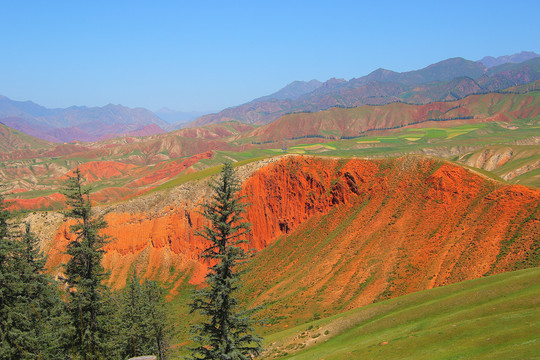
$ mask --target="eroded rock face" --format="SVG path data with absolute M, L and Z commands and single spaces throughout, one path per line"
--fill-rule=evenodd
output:
M 113 287 L 123 287 L 127 277 L 136 267 L 140 275 L 163 281 L 178 284 L 184 281 L 197 284 L 203 281 L 208 265 L 199 255 L 207 245 L 201 237 L 196 235 L 197 231 L 202 229 L 205 221 L 200 213 L 202 203 L 211 195 L 209 184 L 209 179 L 184 184 L 167 191 L 142 196 L 116 205 L 96 207 L 97 213 L 104 212 L 108 227 L 103 232 L 112 239 L 105 247 L 104 266 L 111 272 L 110 283 Z M 61 264 L 67 262 L 68 258 L 65 252 L 66 246 L 73 236 L 69 229 L 73 222 L 68 220 L 61 222 L 48 249 L 47 269 L 57 275 L 62 271 Z M 237 173 L 240 179 L 245 180 L 255 169 L 280 160 L 276 159 L 261 160 L 256 164 L 251 164 L 238 169 Z M 270 240 L 259 241 L 260 236 L 256 225 L 251 235 L 249 248 L 262 249 Z M 249 221 L 251 206 L 246 215 Z
M 279 193 L 283 202 L 294 199 L 290 212 L 283 210 L 276 211 L 291 228 L 257 255 L 250 263 L 245 274 L 246 301 L 252 306 L 265 305 L 261 316 L 284 319 L 283 323 L 290 325 L 311 319 L 315 313 L 328 315 L 409 293 L 497 273 L 540 265 L 540 259 L 535 254 L 540 246 L 540 191 L 519 185 L 507 186 L 485 179 L 458 166 L 424 158 L 407 157 L 401 159 L 378 161 L 352 160 L 346 161 L 299 158 L 261 171 L 246 182 L 247 186 L 267 172 L 267 179 L 277 179 L 287 171 L 286 181 L 294 179 L 291 184 L 275 181 L 281 184 Z
M 368 303 L 382 296 L 401 294 L 508 270 L 522 262 L 535 262 L 529 250 L 537 246 L 540 235 L 538 216 L 540 192 L 521 186 L 504 186 L 478 176 L 460 167 L 426 158 L 408 157 L 392 160 L 328 159 L 292 156 L 267 160 L 241 168 L 237 171 L 244 184 L 241 194 L 249 204 L 245 217 L 253 225 L 249 238 L 249 248 L 263 250 L 280 238 L 280 244 L 271 247 L 274 255 L 263 252 L 254 259 L 254 273 L 271 281 L 278 279 L 315 289 L 321 281 L 341 293 L 347 288 L 352 294 L 366 281 L 363 300 L 350 300 L 355 306 Z M 135 268 L 143 276 L 175 284 L 173 290 L 183 282 L 197 284 L 203 281 L 208 265 L 199 255 L 206 245 L 196 233 L 206 221 L 199 212 L 200 206 L 209 196 L 208 179 L 182 185 L 166 192 L 151 194 L 112 206 L 96 208 L 107 213 L 105 217 L 110 226 L 104 232 L 112 238 L 107 247 L 103 265 L 111 272 L 110 283 L 115 287 L 123 287 L 128 274 Z M 67 261 L 64 248 L 71 237 L 68 220 L 60 224 L 48 249 L 48 268 L 53 274 L 61 271 L 60 263 Z M 271 296 L 268 290 L 251 283 L 262 295 Z M 311 260 L 304 264 L 302 258 L 313 251 Z M 286 273 L 297 267 L 301 270 L 294 275 Z M 342 278 L 333 270 L 348 274 Z M 410 274 L 415 281 L 407 280 Z

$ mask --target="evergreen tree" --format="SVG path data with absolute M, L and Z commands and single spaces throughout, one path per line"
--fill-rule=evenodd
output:
M 166 360 L 168 340 L 171 330 L 168 322 L 163 289 L 154 281 L 146 279 L 141 286 L 142 301 L 141 308 L 141 312 L 143 316 L 143 323 L 142 330 L 149 335 L 149 339 L 144 345 L 146 354 L 153 354 L 157 355 L 158 360 Z
M 65 314 L 65 307 L 60 295 L 60 290 L 56 281 L 44 272 L 46 259 L 39 251 L 39 241 L 30 230 L 30 226 L 27 222 L 25 231 L 15 245 L 13 256 L 13 262 L 16 275 L 11 286 L 16 295 L 16 300 L 10 312 L 12 323 L 10 331 L 17 340 L 17 348 L 20 352 L 21 358 L 34 359 L 66 359 L 65 353 L 69 340 L 66 326 L 68 319 Z
M 69 229 L 76 237 L 68 244 L 67 253 L 71 258 L 65 266 L 65 281 L 69 290 L 69 297 L 68 304 L 75 335 L 73 341 L 76 351 L 83 359 L 100 359 L 108 357 L 106 345 L 109 309 L 108 302 L 110 301 L 109 290 L 102 282 L 108 277 L 101 263 L 104 252 L 103 247 L 107 242 L 107 237 L 100 234 L 100 230 L 104 229 L 107 225 L 102 216 L 93 216 L 91 202 L 89 197 L 90 189 L 82 185 L 82 177 L 78 168 L 72 177 L 68 178 L 64 191 L 69 209 L 65 215 L 79 221 Z
M 16 297 L 12 289 L 11 284 L 13 281 L 13 263 L 12 258 L 13 246 L 13 242 L 9 235 L 9 227 L 8 225 L 9 213 L 4 202 L 3 194 L 0 192 L 0 334 L 1 338 L 0 347 L 0 358 L 10 359 L 15 352 L 16 343 L 9 331 L 11 323 L 10 318 L 10 311 L 12 306 L 15 302 Z
M 161 360 L 166 358 L 167 339 L 172 329 L 168 325 L 167 312 L 162 288 L 156 282 L 152 281 L 146 280 L 141 284 L 141 280 L 136 271 L 128 281 L 126 287 L 122 290 L 120 313 L 119 315 L 121 326 L 119 347 L 122 348 L 122 358 L 154 354 Z
M 4 253 L 1 269 L 2 273 L 1 279 L 2 307 L 0 312 L 1 322 L 2 344 L 0 348 L 0 359 L 66 359 L 65 352 L 67 343 L 66 324 L 63 304 L 57 284 L 52 278 L 44 273 L 45 258 L 39 252 L 38 246 L 39 240 L 30 232 L 30 225 L 26 223 L 26 231 L 22 234 L 12 230 L 7 232 L 7 223 L 0 219 L 0 226 L 4 235 L 0 240 L 4 244 L 3 248 L 9 251 Z M 7 216 L 3 208 L 0 218 L 4 220 Z
M 141 310 L 140 312 L 142 299 L 140 279 L 135 271 L 129 279 L 125 287 L 122 292 L 121 300 L 120 315 L 121 329 L 120 336 L 122 352 L 123 357 L 135 357 L 141 355 L 147 355 L 150 353 L 142 353 L 142 349 L 141 342 L 148 343 L 147 334 L 142 331 L 143 316 Z
M 261 339 L 253 333 L 250 311 L 242 312 L 238 310 L 238 301 L 234 294 L 240 285 L 240 275 L 234 268 L 241 262 L 247 259 L 248 255 L 239 245 L 245 242 L 244 238 L 250 228 L 249 224 L 244 221 L 242 214 L 245 210 L 245 206 L 236 195 L 241 186 L 230 163 L 226 163 L 223 168 L 219 179 L 210 185 L 214 192 L 212 199 L 204 207 L 203 215 L 210 221 L 210 226 L 205 226 L 200 235 L 210 242 L 210 246 L 203 251 L 203 256 L 214 263 L 206 277 L 207 286 L 195 292 L 191 312 L 199 311 L 204 319 L 202 323 L 192 326 L 193 340 L 199 345 L 191 349 L 192 353 L 191 359 L 215 359 L 240 360 L 251 359 L 253 355 L 258 355 L 261 350 Z

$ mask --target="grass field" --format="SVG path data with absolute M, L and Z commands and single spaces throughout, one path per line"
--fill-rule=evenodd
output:
M 264 358 L 303 359 L 515 359 L 540 359 L 540 267 L 497 275 L 424 291 L 385 301 L 266 336 L 265 340 L 267 351 Z
M 511 125 L 495 122 L 462 125 L 451 127 L 414 128 L 399 130 L 389 135 L 370 136 L 326 142 L 322 143 L 298 144 L 287 149 L 287 153 L 344 157 L 356 156 L 361 157 L 392 157 L 410 154 L 426 154 L 448 159 L 463 165 L 464 161 L 458 161 L 458 155 L 466 158 L 477 152 L 481 152 L 488 148 L 495 149 L 505 147 L 512 153 L 512 157 L 508 162 L 496 169 L 489 171 L 491 177 L 500 179 L 518 169 L 525 169 L 522 175 L 507 179 L 509 183 L 518 183 L 529 186 L 540 187 L 540 177 L 537 170 L 537 163 L 540 159 L 540 151 L 537 145 L 518 145 L 518 141 L 535 138 L 540 132 L 537 118 L 513 121 Z M 283 152 L 279 149 L 273 150 L 277 153 Z M 486 173 L 487 170 L 479 169 L 480 172 Z
M 154 188 L 152 191 L 156 191 L 163 190 L 178 186 L 187 182 L 199 180 L 216 174 L 220 172 L 223 165 L 218 165 L 223 163 L 223 161 L 233 159 L 237 161 L 233 163 L 233 167 L 237 167 L 266 158 L 268 156 L 251 157 L 247 156 L 243 153 L 234 154 L 241 158 L 239 160 L 228 156 L 226 158 L 222 152 L 219 156 L 211 160 L 205 166 L 212 166 L 189 174 L 183 174 Z M 242 155 L 244 155 L 245 159 L 242 159 Z

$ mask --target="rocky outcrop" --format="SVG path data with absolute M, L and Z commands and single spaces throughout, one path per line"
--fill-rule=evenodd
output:
M 136 198 L 114 205 L 97 207 L 95 211 L 106 213 L 105 217 L 109 227 L 103 232 L 111 238 L 111 242 L 107 245 L 104 260 L 105 267 L 111 271 L 110 282 L 114 287 L 123 287 L 129 273 L 135 268 L 144 276 L 178 285 L 185 281 L 195 284 L 202 282 L 206 273 L 207 265 L 199 255 L 206 244 L 196 233 L 203 226 L 203 218 L 199 212 L 201 203 L 207 199 L 210 194 L 208 185 L 209 179 L 187 183 L 166 191 L 158 192 Z M 67 244 L 72 238 L 69 228 L 73 223 L 68 220 L 60 223 L 53 240 L 47 248 L 48 258 L 47 266 L 50 272 L 57 275 L 62 271 L 61 264 L 68 260 L 65 250 Z M 279 160 L 275 158 L 244 166 L 237 171 L 240 179 L 245 180 L 254 170 Z M 254 231 L 250 238 L 251 246 L 260 249 L 269 241 L 258 242 L 260 231 L 254 225 Z

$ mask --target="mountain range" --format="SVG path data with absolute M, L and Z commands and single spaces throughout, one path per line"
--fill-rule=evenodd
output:
M 74 106 L 62 109 L 50 109 L 29 101 L 15 101 L 0 95 L 0 122 L 12 128 L 41 139 L 59 143 L 74 141 L 95 141 L 122 136 L 142 136 L 160 133 L 186 127 L 196 127 L 233 120 L 258 125 L 269 123 L 288 113 L 321 111 L 332 107 L 354 107 L 364 105 L 380 105 L 395 102 L 404 102 L 412 104 L 424 104 L 432 102 L 457 100 L 471 94 L 498 91 L 510 87 L 533 82 L 540 78 L 540 59 L 535 52 L 524 52 L 496 58 L 486 57 L 476 62 L 458 58 L 447 59 L 419 70 L 400 73 L 380 68 L 367 75 L 347 81 L 333 78 L 323 83 L 317 80 L 305 81 L 295 81 L 275 93 L 255 99 L 249 103 L 226 109 L 216 114 L 204 115 L 194 112 L 181 112 L 163 108 L 154 113 L 144 108 L 132 108 L 111 104 L 101 107 Z
M 526 61 L 540 56 L 534 52 L 525 51 L 515 54 L 496 57 L 487 56 L 478 61 L 488 68 L 489 68 L 507 63 L 518 63 Z
M 12 100 L 4 96 L 0 96 L 0 122 L 13 128 L 42 139 L 54 142 L 69 142 L 74 140 L 87 141 L 95 141 L 113 137 L 127 135 L 136 136 L 147 135 L 164 132 L 163 128 L 167 126 L 167 123 L 150 111 L 143 108 L 129 108 L 119 105 L 110 104 L 102 107 L 95 107 L 75 106 L 63 109 L 49 109 L 29 101 L 22 102 Z
M 472 94 L 497 91 L 510 87 L 532 82 L 540 78 L 540 57 L 535 57 L 524 62 L 515 64 L 510 62 L 488 68 L 480 62 L 471 61 L 460 58 L 447 59 L 419 70 L 400 73 L 384 69 L 378 69 L 365 76 L 347 81 L 343 79 L 331 79 L 323 83 L 313 80 L 308 83 L 294 82 L 274 94 L 257 99 L 242 105 L 226 109 L 216 114 L 202 116 L 187 126 L 201 126 L 207 124 L 233 120 L 260 125 L 269 123 L 286 114 L 298 112 L 314 112 L 334 107 L 355 107 L 363 105 L 380 105 L 395 102 L 404 102 L 412 104 L 425 104 L 436 101 L 448 101 L 457 100 Z M 520 57 L 508 57 L 517 61 Z

